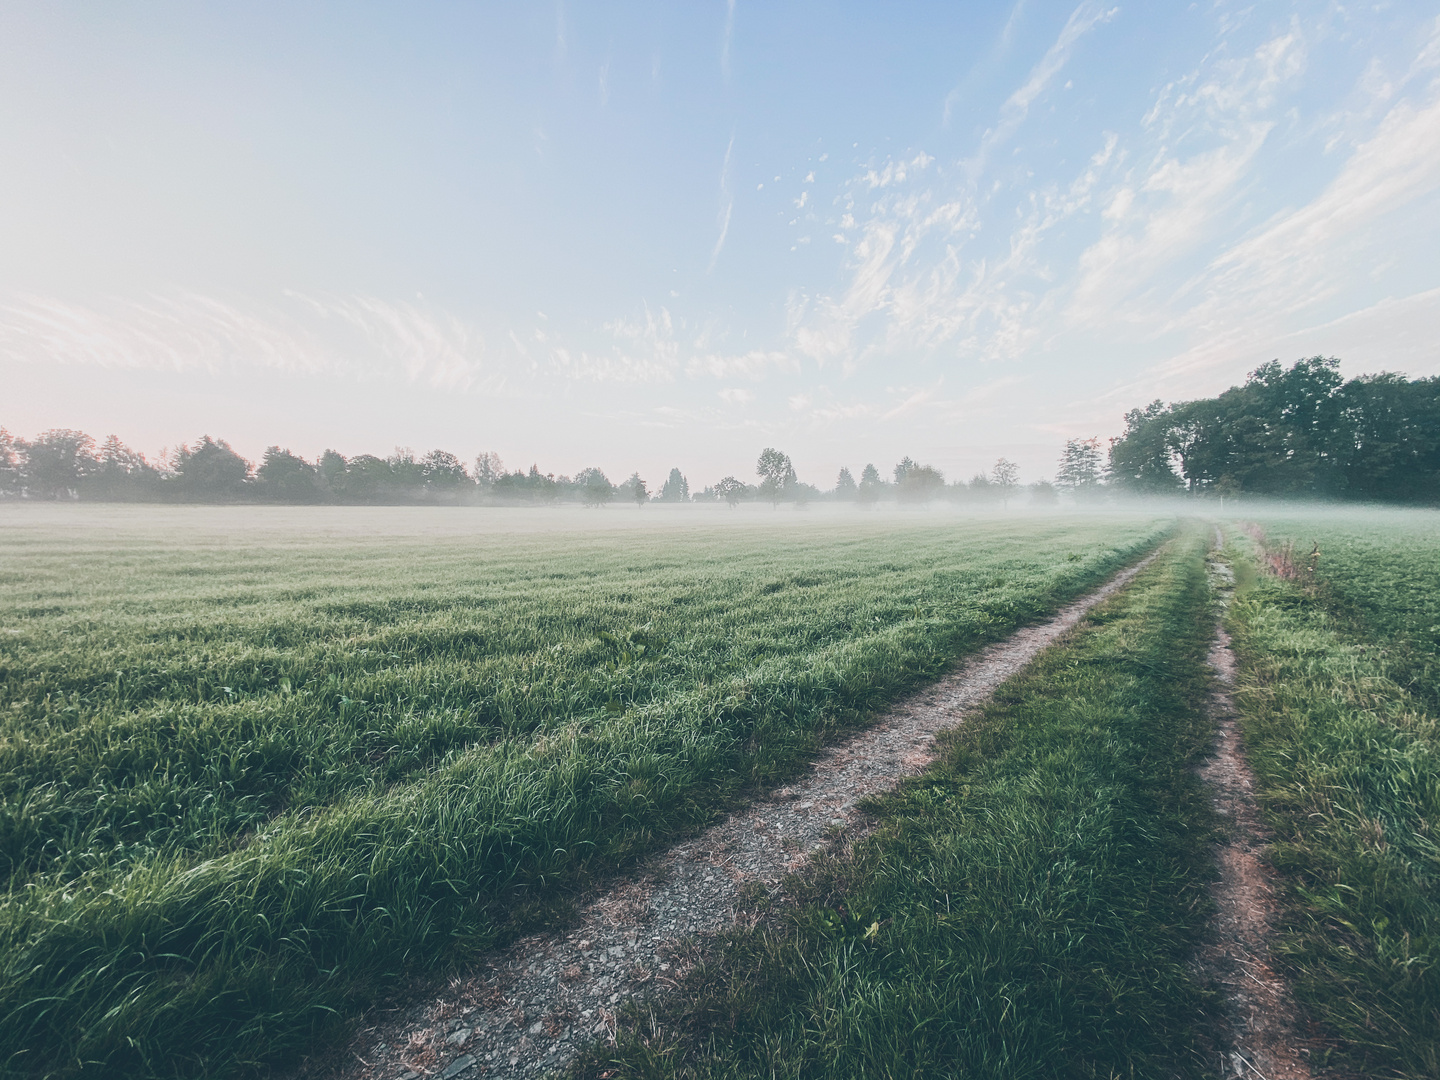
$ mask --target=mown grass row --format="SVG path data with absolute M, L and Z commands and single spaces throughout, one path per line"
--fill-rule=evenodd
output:
M 568 889 L 708 817 L 741 791 L 792 773 L 820 741 L 977 647 L 1100 579 L 1150 544 L 1160 527 L 1153 519 L 774 532 L 657 537 L 537 538 L 313 552 L 164 551 L 117 584 L 101 567 L 80 583 L 62 553 L 38 552 L 31 577 L 8 583 L 12 598 L 63 610 L 22 620 L 0 643 L 4 700 L 3 788 L 14 869 L 0 911 L 0 1063 L 16 1074 L 218 1075 L 281 1060 L 339 1022 L 336 1017 L 408 966 L 451 963 L 563 907 Z M 405 724 L 442 736 L 405 743 Z M 205 697 L 210 684 L 230 688 L 222 701 Z
M 1228 548 L 1240 584 L 1227 621 L 1242 665 L 1238 701 L 1262 807 L 1277 836 L 1270 856 L 1288 883 L 1281 950 L 1298 999 L 1319 1032 L 1334 1043 L 1328 1063 L 1339 1072 L 1371 1076 L 1436 1077 L 1440 1072 L 1440 727 L 1436 713 L 1404 686 L 1424 657 L 1411 613 L 1436 603 L 1434 594 L 1413 595 L 1408 584 L 1435 565 L 1435 531 L 1411 567 L 1416 538 L 1396 529 L 1387 548 L 1379 521 L 1345 523 L 1267 521 L 1272 543 L 1291 536 L 1309 546 L 1321 539 L 1320 581 L 1294 582 L 1259 573 L 1249 541 L 1241 536 Z
M 662 1012 L 632 1019 L 616 1049 L 594 1049 L 576 1071 L 581 1077 L 1108 1077 L 1204 1076 L 1210 995 L 1194 983 L 1187 965 L 1209 909 L 1205 884 L 1213 873 L 1210 812 L 1192 765 L 1209 744 L 1206 649 L 1213 630 L 1211 596 L 1203 564 L 1206 536 L 1191 529 L 1128 589 L 1094 613 L 1073 638 L 1053 648 L 943 742 L 940 763 L 878 802 L 879 829 L 848 857 L 827 859 L 794 886 L 799 902 L 764 929 L 731 936 Z

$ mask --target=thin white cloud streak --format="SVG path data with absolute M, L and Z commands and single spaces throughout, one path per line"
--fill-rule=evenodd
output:
M 1267 308 L 1289 310 L 1304 307 L 1333 294 L 1339 286 L 1333 274 L 1335 252 L 1380 219 L 1440 189 L 1440 99 L 1420 107 L 1401 101 L 1383 120 L 1374 136 L 1357 147 L 1335 178 L 1313 202 L 1274 221 L 1260 233 L 1234 246 L 1212 264 L 1213 281 L 1209 288 L 1213 298 L 1265 294 Z M 1200 307 L 1202 313 L 1215 302 Z
M 730 168 L 735 136 L 732 131 L 722 164 L 719 182 L 720 196 L 720 208 L 718 220 L 719 234 L 708 264 L 707 273 L 713 271 L 726 240 L 733 210 L 734 200 L 731 184 Z
M 967 164 L 967 170 L 973 179 L 983 172 L 994 149 L 1009 140 L 1028 117 L 1030 108 L 1069 61 L 1076 45 L 1084 35 L 1097 25 L 1114 17 L 1119 8 L 1107 8 L 1088 0 L 1073 11 L 1056 40 L 1032 70 L 1024 83 L 1012 93 L 1001 108 L 998 123 L 984 135 L 976 154 Z
M 397 303 L 366 297 L 319 299 L 293 292 L 285 294 L 298 311 L 248 306 L 194 293 L 180 292 L 85 306 L 50 297 L 19 294 L 0 305 L 0 354 L 19 362 L 175 372 L 265 369 L 288 375 L 367 378 L 399 378 L 437 388 L 459 390 L 498 389 L 504 379 L 487 370 L 484 345 L 475 329 L 449 314 L 410 303 Z
M 1017 0 L 1010 13 L 1000 34 L 984 60 L 974 65 L 965 78 L 946 95 L 942 106 L 941 127 L 949 127 L 955 106 L 961 101 L 968 90 L 992 72 L 1009 52 L 1027 0 Z

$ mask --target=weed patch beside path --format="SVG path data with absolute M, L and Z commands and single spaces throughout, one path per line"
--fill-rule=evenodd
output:
M 1241 584 L 1226 620 L 1241 664 L 1237 698 L 1261 804 L 1277 837 L 1270 856 L 1289 882 L 1281 945 L 1297 998 L 1312 1020 L 1339 1045 L 1328 1061 L 1334 1071 L 1366 1076 L 1434 1077 L 1440 1074 L 1440 813 L 1440 724 L 1425 704 L 1393 679 L 1386 627 L 1405 640 L 1400 673 L 1407 680 L 1416 668 L 1416 614 L 1433 609 L 1433 595 L 1414 596 L 1400 584 L 1391 611 L 1385 610 L 1389 587 L 1423 576 L 1436 561 L 1434 536 L 1419 568 L 1404 564 L 1415 538 L 1399 535 L 1385 558 L 1353 559 L 1334 525 L 1327 522 L 1318 582 L 1290 582 L 1259 574 L 1247 542 L 1229 548 Z M 1361 545 L 1369 548 L 1381 539 L 1372 527 Z M 1357 635 L 1357 607 L 1366 632 Z
M 1122 594 L 1091 614 L 1073 639 L 1048 651 L 945 739 L 940 763 L 878 802 L 879 829 L 848 856 L 827 859 L 795 885 L 796 904 L 768 927 L 726 938 L 666 1012 L 634 1017 L 614 1049 L 593 1051 L 578 1073 L 583 1077 L 1202 1076 L 1211 996 L 1196 986 L 1187 966 L 1208 914 L 1211 816 L 1192 765 L 1209 743 L 1207 650 L 1214 618 L 1203 559 L 1208 534 L 1197 527 L 1188 531 Z

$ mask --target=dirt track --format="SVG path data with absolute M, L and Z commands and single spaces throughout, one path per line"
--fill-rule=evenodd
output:
M 1220 683 L 1209 703 L 1217 730 L 1212 757 L 1200 768 L 1200 777 L 1211 790 L 1213 807 L 1227 824 L 1227 835 L 1216 854 L 1220 874 L 1211 892 L 1217 908 L 1210 936 L 1196 960 L 1202 978 L 1220 988 L 1226 998 L 1222 1053 L 1223 1075 L 1258 1077 L 1267 1080 L 1309 1080 L 1311 1073 L 1307 1061 L 1309 1051 L 1300 1038 L 1296 1008 L 1286 983 L 1271 967 L 1272 920 L 1277 905 L 1272 873 L 1260 856 L 1270 836 L 1259 816 L 1254 794 L 1254 778 L 1247 763 L 1235 707 L 1228 688 L 1234 686 L 1236 663 L 1224 626 L 1219 626 L 1208 659 Z M 1211 559 L 1210 570 L 1222 599 L 1228 598 L 1231 584 L 1228 568 Z
M 467 975 L 435 988 L 423 999 L 375 1015 L 344 1052 L 305 1075 L 350 1080 L 400 1080 L 530 1076 L 563 1066 L 590 1040 L 613 1038 L 615 1012 L 627 999 L 662 994 L 677 983 L 689 941 L 752 920 L 755 897 L 778 888 L 784 876 L 832 838 L 855 839 L 872 826 L 855 804 L 923 769 L 933 757 L 935 734 L 954 725 L 1097 605 L 1131 580 L 1154 558 L 1153 554 L 1040 624 L 1028 627 L 961 663 L 951 674 L 898 705 L 874 725 L 827 750 L 804 776 L 687 841 L 652 858 L 637 874 L 591 899 L 566 931 L 528 937 L 477 962 Z

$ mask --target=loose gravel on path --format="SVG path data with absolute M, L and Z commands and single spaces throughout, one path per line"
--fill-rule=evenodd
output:
M 1222 990 L 1226 1004 L 1222 1033 L 1223 1075 L 1271 1080 L 1310 1080 L 1309 1049 L 1300 1036 L 1297 1010 L 1287 984 L 1271 966 L 1272 920 L 1278 906 L 1273 874 L 1261 855 L 1271 836 L 1259 816 L 1254 793 L 1254 777 L 1248 764 L 1230 688 L 1235 683 L 1236 661 L 1224 626 L 1219 626 L 1208 659 L 1220 684 L 1210 699 L 1217 730 L 1213 754 L 1198 771 L 1211 792 L 1212 805 L 1227 826 L 1227 836 L 1217 850 L 1219 876 L 1211 891 L 1217 909 L 1210 936 L 1196 960 L 1202 977 Z M 1229 568 L 1212 559 L 1210 569 L 1223 601 L 1227 601 L 1233 584 Z M 1217 530 L 1217 547 L 1224 541 Z
M 542 1076 L 571 1062 L 585 1043 L 614 1037 L 616 1012 L 626 1001 L 659 996 L 678 985 L 691 944 L 705 935 L 754 921 L 755 898 L 779 889 L 782 879 L 833 838 L 856 839 L 872 826 L 856 803 L 924 769 L 933 758 L 936 733 L 955 724 L 1094 608 L 1126 584 L 1156 556 L 1152 554 L 1041 624 L 1027 627 L 962 663 L 948 676 L 897 705 L 873 726 L 826 750 L 803 778 L 738 811 L 694 838 L 652 858 L 634 877 L 589 900 L 568 929 L 524 938 L 477 962 L 470 972 L 432 990 L 426 1000 L 393 1010 L 357 1034 L 345 1054 L 306 1074 L 334 1080 L 403 1080 Z

